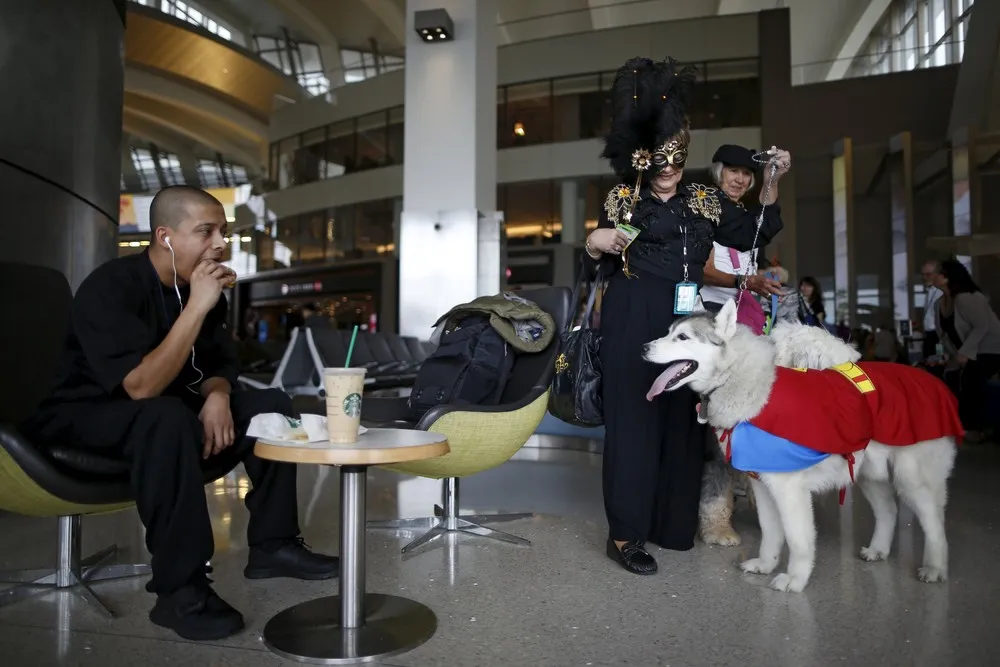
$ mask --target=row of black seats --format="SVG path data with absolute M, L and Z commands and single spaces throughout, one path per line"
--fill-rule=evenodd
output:
M 431 344 L 422 342 L 415 338 L 401 336 L 394 334 L 358 332 L 350 366 L 366 368 L 368 377 L 375 380 L 375 385 L 381 387 L 399 387 L 411 385 L 421 365 L 434 348 Z M 352 331 L 314 327 L 309 330 L 325 367 L 340 367 L 346 364 Z

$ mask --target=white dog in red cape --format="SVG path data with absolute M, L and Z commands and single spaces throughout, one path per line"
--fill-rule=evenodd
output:
M 799 593 L 806 587 L 814 566 L 816 537 L 811 494 L 845 487 L 856 480 L 875 512 L 875 529 L 870 543 L 860 551 L 863 560 L 884 560 L 889 554 L 895 528 L 897 510 L 893 488 L 915 512 L 925 535 L 924 560 L 918 574 L 920 581 L 937 582 L 947 579 L 948 555 L 945 527 L 947 484 L 962 431 L 954 397 L 943 383 L 922 370 L 891 363 L 848 363 L 825 371 L 776 367 L 774 344 L 737 323 L 736 304 L 731 301 L 716 315 L 698 314 L 674 322 L 667 336 L 646 344 L 644 359 L 667 367 L 650 388 L 649 398 L 688 385 L 702 396 L 701 417 L 716 429 L 722 447 L 736 469 L 750 473 L 762 534 L 759 556 L 740 564 L 744 572 L 770 574 L 776 569 L 784 541 L 790 546 L 787 571 L 773 578 L 772 588 Z

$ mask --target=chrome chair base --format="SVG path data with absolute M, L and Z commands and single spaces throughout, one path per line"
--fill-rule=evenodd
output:
M 96 594 L 91 585 L 98 582 L 149 575 L 150 569 L 149 564 L 105 564 L 118 554 L 118 545 L 111 545 L 86 558 L 80 558 L 80 515 L 59 517 L 59 564 L 56 568 L 20 570 L 0 572 L 0 583 L 16 584 L 0 592 L 0 608 L 10 605 L 28 598 L 50 592 L 70 592 L 99 611 L 105 617 L 112 618 L 116 616 L 113 610 Z
M 458 515 L 458 478 L 445 478 L 443 488 L 443 506 L 435 504 L 433 517 L 426 517 L 367 522 L 368 528 L 393 530 L 405 532 L 427 531 L 404 546 L 400 552 L 407 554 L 445 534 L 457 533 L 493 539 L 518 546 L 530 546 L 530 541 L 524 538 L 488 527 L 483 524 L 507 522 L 533 518 L 533 513 Z

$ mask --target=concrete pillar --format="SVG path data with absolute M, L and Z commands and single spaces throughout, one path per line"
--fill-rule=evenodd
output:
M 496 111 L 497 61 L 496 0 L 409 0 L 406 9 L 407 16 L 404 118 L 405 126 L 404 196 L 400 236 L 400 333 L 427 338 L 435 321 L 453 306 L 499 290 L 502 283 L 502 216 L 496 212 Z M 415 11 L 446 9 L 454 25 L 453 41 L 426 42 L 414 30 Z
M 912 320 L 914 284 L 918 261 L 914 254 L 914 221 L 913 162 L 912 139 L 909 132 L 903 132 L 891 138 L 889 144 L 889 167 L 892 243 L 892 297 L 894 317 L 895 321 Z
M 833 151 L 833 195 L 834 233 L 835 323 L 845 321 L 853 328 L 857 322 L 857 289 L 855 253 L 854 249 L 853 154 L 852 139 L 845 138 L 835 143 Z
M 585 234 L 585 200 L 581 195 L 581 184 L 577 181 L 570 178 L 561 182 L 561 212 L 560 216 L 562 229 L 561 234 L 561 242 L 565 244 L 574 245 L 582 242 Z
M 799 142 L 793 131 L 803 123 L 797 118 L 793 104 L 790 21 L 790 9 L 785 8 L 763 11 L 758 14 L 759 71 L 762 147 L 778 146 L 792 152 L 793 168 L 780 180 L 778 202 L 781 207 L 784 229 L 765 250 L 768 258 L 777 256 L 784 267 L 788 270 L 793 282 L 800 278 L 797 267 L 797 241 L 798 237 L 796 189 L 796 152 Z M 807 243 L 812 243 L 805 230 L 802 239 Z M 761 171 L 758 180 L 766 178 L 766 172 Z
M 66 275 L 74 289 L 96 266 L 117 255 L 117 229 L 121 166 L 122 109 L 124 72 L 122 52 L 126 0 L 0 0 L 0 39 L 8 65 L 0 69 L 0 87 L 7 101 L 0 109 L 0 200 L 4 204 L 5 222 L 0 224 L 0 260 L 22 262 L 58 268 Z
M 978 217 L 978 177 L 974 162 L 975 157 L 974 139 L 975 133 L 965 128 L 961 128 L 952 134 L 951 149 L 952 207 L 952 232 L 954 236 L 967 236 L 979 230 Z M 965 255 L 956 257 L 975 275 L 976 262 L 973 257 Z

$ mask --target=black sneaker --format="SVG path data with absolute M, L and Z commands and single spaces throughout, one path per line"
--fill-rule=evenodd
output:
M 196 641 L 219 640 L 235 634 L 244 628 L 244 620 L 241 614 L 217 595 L 206 580 L 187 585 L 170 594 L 158 596 L 157 600 L 149 614 L 150 621 L 155 624 L 173 631 L 182 638 Z
M 283 577 L 305 580 L 321 580 L 336 577 L 339 573 L 339 558 L 315 553 L 309 550 L 302 538 L 295 538 L 269 551 L 259 547 L 251 547 L 247 565 L 244 571 L 245 577 L 249 579 L 263 579 Z

